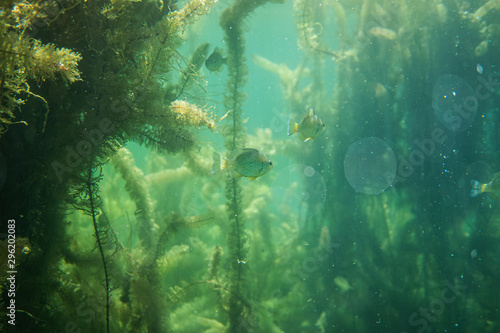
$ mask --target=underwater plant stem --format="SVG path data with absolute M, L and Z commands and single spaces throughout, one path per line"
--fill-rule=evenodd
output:
M 242 288 L 245 266 L 239 263 L 245 258 L 245 241 L 244 220 L 240 217 L 242 212 L 240 198 L 241 192 L 239 188 L 239 184 L 237 180 L 233 178 L 228 178 L 226 185 L 226 197 L 228 201 L 228 213 L 231 222 L 228 237 L 228 244 L 230 256 L 229 275 L 229 291 L 230 289 L 228 315 L 230 332 L 234 332 L 241 329 L 242 323 L 245 322 L 244 314 L 245 302 L 241 302 L 244 297 Z
M 45 118 L 43 123 L 42 132 L 43 133 L 45 133 L 46 125 L 47 125 L 48 117 L 50 111 L 48 103 L 45 98 L 41 96 L 30 91 L 30 88 L 28 84 L 26 84 L 27 86 L 26 93 L 29 95 L 33 96 L 42 100 L 45 104 L 46 109 L 47 111 L 45 114 Z
M 153 72 L 160 57 L 162 50 L 163 52 L 163 47 L 167 41 L 170 36 L 170 34 L 167 34 L 160 43 L 160 47 L 157 51 L 152 62 L 152 64 L 143 81 L 143 84 L 149 79 Z
M 373 12 L 372 7 L 373 9 L 374 2 L 371 0 L 364 0 L 361 9 L 360 17 L 358 27 L 359 25 L 358 38 L 362 38 L 365 32 L 364 31 L 367 25 L 367 21 L 369 16 L 369 14 Z
M 226 62 L 228 71 L 227 94 L 224 100 L 225 109 L 231 111 L 232 123 L 232 131 L 225 136 L 225 146 L 229 151 L 245 146 L 245 129 L 241 120 L 243 103 L 247 95 L 242 90 L 246 83 L 248 71 L 245 61 L 245 42 L 243 34 L 243 22 L 246 17 L 252 14 L 256 8 L 268 2 L 268 0 L 236 0 L 231 7 L 225 9 L 220 18 L 220 25 L 224 31 L 224 39 L 227 46 L 227 58 Z M 244 224 L 244 219 L 242 218 L 241 193 L 239 181 L 228 176 L 226 183 L 226 189 L 225 194 L 227 202 L 227 209 L 230 225 L 230 229 L 228 233 L 228 241 L 230 266 L 229 277 L 229 287 L 230 291 L 228 312 L 229 332 L 247 332 L 251 330 L 247 318 L 248 303 L 244 302 L 244 297 L 242 292 L 244 275 L 247 266 L 241 262 L 245 260 L 245 246 L 246 242 Z
M 92 219 L 96 238 L 101 258 L 103 265 L 105 278 L 106 300 L 106 332 L 108 333 L 110 332 L 109 327 L 109 303 L 110 305 L 109 298 L 109 280 L 106 263 L 99 232 L 96 219 L 96 214 L 94 206 L 94 202 L 92 186 L 92 173 L 93 175 L 92 167 L 90 167 L 88 175 L 87 186 L 89 197 L 91 212 Z
M 236 252 L 236 256 L 241 260 L 243 259 L 242 254 L 243 251 L 242 246 L 242 242 L 241 237 L 237 237 L 236 248 L 235 247 Z M 237 205 L 236 199 L 238 194 L 237 188 L 236 179 L 232 178 L 231 180 L 233 184 L 232 183 L 233 197 L 233 205 Z M 235 225 L 236 233 L 237 235 L 241 235 L 242 230 L 241 229 L 240 220 L 238 216 L 239 215 L 235 215 Z M 241 271 L 239 268 L 237 271 L 237 278 L 236 291 L 239 292 L 239 288 L 241 279 Z

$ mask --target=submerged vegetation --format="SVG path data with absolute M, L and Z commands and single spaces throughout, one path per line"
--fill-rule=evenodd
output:
M 44 102 L 47 109 L 42 131 L 45 127 L 49 110 L 46 99 L 30 91 L 28 80 L 36 82 L 58 79 L 65 79 L 68 83 L 72 83 L 80 79 L 80 73 L 77 68 L 77 64 L 81 57 L 79 53 L 64 48 L 58 48 L 50 43 L 44 44 L 39 40 L 29 36 L 34 25 L 48 19 L 45 13 L 49 4 L 45 3 L 32 3 L 20 2 L 0 10 L 0 34 L 2 38 L 0 42 L 1 71 L 0 90 L 0 137 L 4 134 L 10 124 L 27 124 L 27 121 L 20 120 L 16 121 L 14 113 L 25 103 L 27 98 L 32 96 L 38 98 Z
M 497 137 L 500 35 L 498 1 L 452 1 L 296 0 L 291 3 L 261 0 L 188 0 L 181 2 L 154 0 L 39 1 L 11 0 L 0 3 L 0 215 L 3 234 L 8 220 L 16 220 L 14 253 L 16 259 L 15 326 L 2 320 L 0 328 L 15 332 L 394 332 L 470 331 L 497 332 L 500 325 L 495 277 L 500 273 L 496 252 L 500 234 L 497 201 L 487 195 L 469 198 L 471 179 L 488 183 L 499 167 Z M 277 163 L 272 171 L 253 182 L 210 172 L 213 151 L 228 152 L 244 147 L 257 149 Z M 379 163 L 372 163 L 358 178 L 346 178 L 347 154 L 373 136 L 388 146 Z M 311 107 L 326 125 L 324 133 L 311 143 L 286 137 L 286 119 L 301 119 Z M 6 240 L 0 240 L 1 317 L 8 319 L 10 301 Z M 218 75 L 203 67 L 215 40 L 223 41 L 225 66 Z M 296 29 L 280 39 L 293 40 L 293 53 L 265 47 L 285 23 Z M 271 106 L 248 86 L 256 76 L 261 90 L 282 87 Z M 274 19 L 257 28 L 263 46 L 250 44 L 249 27 L 262 16 Z M 219 81 L 225 83 L 223 96 L 211 96 Z M 383 178 L 381 189 L 366 181 L 380 174 Z M 367 156 L 349 155 L 349 159 L 365 164 Z M 365 148 L 375 155 L 375 145 Z

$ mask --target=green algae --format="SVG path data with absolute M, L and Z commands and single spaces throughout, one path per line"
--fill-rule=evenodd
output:
M 497 203 L 490 197 L 469 200 L 469 179 L 497 171 L 496 123 L 498 94 L 496 79 L 498 26 L 495 0 L 476 3 L 441 1 L 295 1 L 295 15 L 285 19 L 295 25 L 299 60 L 295 63 L 265 55 L 252 57 L 262 68 L 280 76 L 286 113 L 296 118 L 311 104 L 328 126 L 324 134 L 308 146 L 291 141 L 265 121 L 253 132 L 244 117 L 257 118 L 259 113 L 246 107 L 256 96 L 246 97 L 250 74 L 249 54 L 260 49 L 248 44 L 247 31 L 258 15 L 287 4 L 237 0 L 218 13 L 228 60 L 222 104 L 206 98 L 203 63 L 209 43 L 190 32 L 195 20 L 220 4 L 209 2 L 124 1 L 8 2 L 1 7 L 2 35 L 0 50 L 2 125 L 0 146 L 7 161 L 7 177 L 1 193 L 1 221 L 16 218 L 22 247 L 18 251 L 17 331 L 244 332 L 365 332 L 454 330 L 495 332 L 498 327 L 496 291 L 498 227 Z M 373 135 L 389 143 L 398 159 L 396 181 L 379 195 L 358 194 L 344 178 L 343 163 L 349 144 Z M 467 132 L 450 132 L 434 119 L 430 97 L 437 77 L 450 72 L 460 76 L 485 97 L 479 101 L 478 118 Z M 242 146 L 259 148 L 280 162 L 275 170 L 253 183 L 209 174 L 212 152 L 221 146 L 230 151 Z M 266 118 L 283 116 L 263 106 Z M 191 49 L 183 49 L 183 43 L 193 40 Z M 28 26 L 39 28 L 36 37 Z M 493 169 L 479 172 L 478 165 Z M 30 14 L 36 6 L 41 14 Z M 15 5 L 27 11 L 13 11 Z

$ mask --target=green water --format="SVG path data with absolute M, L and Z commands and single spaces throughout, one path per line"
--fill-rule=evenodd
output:
M 25 1 L 13 0 L 0 2 L 0 269 L 1 313 L 0 331 L 11 332 L 397 332 L 500 332 L 500 317 L 498 300 L 500 220 L 498 209 L 498 153 L 500 17 L 500 1 L 402 0 L 300 0 L 281 2 L 234 0 L 181 2 L 108 0 Z M 256 148 L 272 161 L 273 169 L 254 180 L 230 177 L 227 170 L 211 173 L 214 151 L 231 160 L 233 149 Z M 311 107 L 326 129 L 313 140 L 302 142 L 298 134 L 286 135 L 290 121 L 301 124 Z M 225 60 L 219 73 L 210 72 L 203 63 L 218 46 Z M 471 180 L 489 184 L 488 192 L 471 197 Z

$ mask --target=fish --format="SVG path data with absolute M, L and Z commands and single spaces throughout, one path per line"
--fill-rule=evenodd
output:
M 490 194 L 493 199 L 497 199 L 500 198 L 500 172 L 499 172 L 495 174 L 494 174 L 492 179 L 489 183 L 485 184 L 480 182 L 476 180 L 471 180 L 471 184 L 472 188 L 471 193 L 471 197 L 475 197 L 481 194 L 482 193 L 490 193 Z
M 216 47 L 212 54 L 208 57 L 205 63 L 206 68 L 212 72 L 213 72 L 217 73 L 221 71 L 224 64 L 226 64 L 226 60 L 227 59 L 222 56 L 222 50 L 218 47 Z
M 289 136 L 299 131 L 300 140 L 304 142 L 311 140 L 313 140 L 322 133 L 325 129 L 325 125 L 318 116 L 314 114 L 313 108 L 309 108 L 307 113 L 304 117 L 300 124 L 298 124 L 291 119 L 289 119 L 288 126 L 288 131 L 287 133 Z
M 231 158 L 226 158 L 215 152 L 213 154 L 213 164 L 211 169 L 211 173 L 216 173 L 222 170 L 229 170 L 230 176 L 234 178 L 245 177 L 250 180 L 254 180 L 259 177 L 269 172 L 273 168 L 273 164 L 265 155 L 265 154 L 254 148 L 242 148 L 234 150 L 230 155 Z

